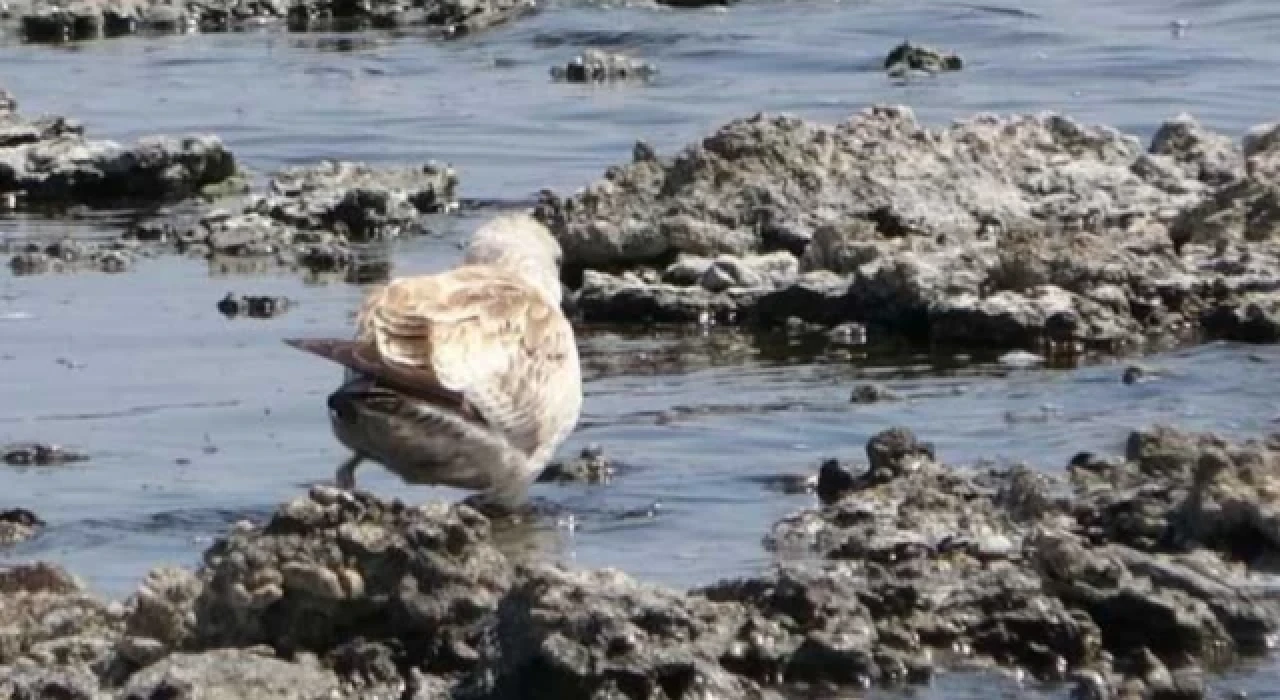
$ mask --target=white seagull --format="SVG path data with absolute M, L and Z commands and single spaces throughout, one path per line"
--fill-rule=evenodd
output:
M 573 329 L 561 310 L 560 246 L 547 228 L 528 214 L 507 214 L 493 219 L 474 232 L 461 265 L 441 273 L 395 279 L 371 291 L 358 313 L 356 339 L 289 339 L 284 342 L 348 367 L 345 382 L 327 398 L 335 437 L 354 454 L 337 469 L 336 482 L 343 489 L 355 488 L 355 468 L 365 459 L 379 463 L 408 483 L 444 485 L 478 491 L 482 500 L 510 509 L 526 500 L 528 488 L 577 424 L 582 404 L 581 372 Z

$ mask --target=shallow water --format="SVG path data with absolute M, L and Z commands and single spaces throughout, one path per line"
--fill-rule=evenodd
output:
M 220 35 L 118 39 L 59 48 L 0 41 L 1 85 L 16 94 L 25 113 L 56 112 L 80 118 L 96 136 L 126 141 L 147 133 L 205 131 L 220 134 L 243 162 L 258 171 L 330 157 L 386 163 L 440 159 L 458 167 L 466 199 L 524 201 L 541 187 L 572 191 L 626 158 L 639 137 L 668 153 L 730 119 L 766 109 L 833 121 L 874 102 L 906 103 L 932 125 L 980 111 L 1060 111 L 1147 137 L 1162 120 L 1184 110 L 1233 135 L 1275 116 L 1270 98 L 1280 84 L 1280 13 L 1268 0 L 1180 2 L 1149 0 L 993 3 L 871 2 L 747 2 L 726 10 L 692 11 L 555 2 L 531 19 L 451 44 L 389 33 L 326 35 L 258 31 Z M 584 332 L 580 342 L 589 380 L 583 422 L 563 454 L 597 442 L 621 465 L 609 486 L 537 486 L 534 493 L 562 516 L 509 546 L 685 587 L 755 571 L 769 562 L 759 542 L 772 521 L 812 502 L 765 486 L 771 476 L 812 471 L 824 456 L 860 456 L 867 436 L 895 424 L 911 426 L 951 462 L 1020 460 L 1057 470 L 1077 451 L 1120 451 L 1127 430 L 1160 421 L 1251 436 L 1280 428 L 1280 396 L 1273 391 L 1280 350 L 1215 344 L 1147 358 L 1165 373 L 1156 381 L 1126 387 L 1118 364 L 1095 364 L 1076 370 L 1007 370 L 987 358 L 874 346 L 847 358 L 819 355 L 781 340 L 713 330 L 671 335 Z M 50 441 L 87 451 L 93 460 L 62 468 L 11 469 L 0 472 L 0 506 L 30 506 L 52 524 L 46 534 L 5 557 L 61 560 L 107 594 L 126 595 L 149 567 L 166 562 L 193 564 L 210 539 L 239 518 L 260 518 L 309 483 L 329 479 L 343 452 L 328 434 L 323 398 L 339 377 L 336 368 L 282 345 L 283 336 L 347 334 L 360 287 L 342 281 L 246 271 L 166 256 L 143 262 L 126 275 L 68 274 L 16 278 L 0 270 L 0 439 Z M 547 70 L 589 46 L 626 50 L 660 66 L 659 79 L 649 86 L 585 87 L 551 83 Z M 434 235 L 399 242 L 385 250 L 395 274 L 439 270 L 452 262 L 477 213 L 436 221 Z M 957 50 L 968 62 L 961 73 L 894 84 L 877 68 L 886 51 L 904 37 Z M 0 219 L 0 239 L 110 235 L 114 222 L 105 218 L 74 222 Z M 299 306 L 273 320 L 225 319 L 213 306 L 227 292 L 288 295 Z M 1031 690 L 981 679 L 948 677 L 933 684 L 936 697 L 1019 695 Z M 374 467 L 359 473 L 362 486 L 409 499 L 458 496 L 442 489 L 408 488 Z M 860 407 L 847 401 L 853 384 L 881 380 L 909 400 Z M 1275 669 L 1223 678 L 1222 686 L 1274 698 Z

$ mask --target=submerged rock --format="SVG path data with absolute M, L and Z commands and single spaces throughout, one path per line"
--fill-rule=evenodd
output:
M 918 45 L 905 41 L 889 52 L 883 63 L 885 70 L 891 73 L 901 73 L 909 71 L 918 71 L 933 73 L 962 70 L 964 61 L 957 54 L 945 52 L 928 46 Z
M 282 297 L 258 295 L 244 295 L 237 297 L 229 292 L 216 306 L 223 315 L 229 318 L 243 315 L 252 318 L 271 318 L 281 315 L 289 310 L 293 303 L 288 298 Z
M 1219 247 L 1179 243 L 1205 227 L 1183 220 L 1225 209 L 1222 227 L 1234 231 L 1246 221 L 1265 221 L 1266 196 L 1236 205 L 1270 178 L 1270 131 L 1257 130 L 1243 150 L 1183 114 L 1162 126 L 1146 149 L 1135 137 L 1054 114 L 973 117 L 936 130 L 921 125 L 906 107 L 876 105 L 833 127 L 780 115 L 737 119 L 670 158 L 660 158 L 647 145 L 637 144 L 631 163 L 609 169 L 604 178 L 568 198 L 544 191 L 537 210 L 565 247 L 567 275 L 585 320 L 694 322 L 709 316 L 720 322 L 780 325 L 792 319 L 828 325 L 855 322 L 943 342 L 1011 347 L 1045 346 L 1057 355 L 1082 345 L 1112 351 L 1208 332 L 1223 337 L 1264 340 L 1272 337 L 1272 307 L 1280 297 L 1280 244 L 1257 225 L 1249 235 L 1231 233 Z M 776 275 L 743 274 L 753 259 L 792 260 Z
M 13 198 L 15 205 L 54 204 L 152 203 L 175 200 L 196 195 L 206 188 L 223 185 L 240 175 L 235 159 L 215 135 L 146 136 L 129 148 L 111 141 L 87 139 L 80 123 L 63 117 L 47 116 L 30 119 L 12 112 L 0 113 L 0 191 Z
M 25 40 L 36 42 L 64 42 L 137 34 L 215 32 L 274 24 L 285 25 L 292 31 L 340 29 L 422 27 L 435 29 L 445 36 L 459 36 L 494 26 L 533 11 L 535 6 L 527 0 L 433 0 L 425 3 L 406 0 L 371 0 L 360 2 L 345 0 L 302 0 L 295 2 L 280 0 L 227 0 L 215 3 L 204 3 L 193 0 L 77 0 L 71 3 L 36 0 L 21 15 L 21 29 Z
M 67 239 L 44 245 L 32 242 L 20 247 L 10 260 L 10 268 L 15 275 L 28 275 L 80 271 L 97 271 L 107 273 L 120 273 L 131 268 L 140 252 L 137 246 L 127 241 L 81 241 Z
M 880 384 L 868 383 L 856 385 L 851 393 L 850 402 L 856 404 L 868 404 L 884 402 L 899 401 L 903 399 L 902 395 Z
M 355 246 L 420 232 L 424 215 L 454 210 L 456 204 L 457 175 L 451 167 L 430 162 L 418 167 L 375 168 L 357 163 L 328 161 L 312 166 L 292 166 L 273 175 L 263 193 L 250 194 L 235 211 L 201 203 L 184 203 L 162 210 L 134 225 L 123 239 L 210 259 L 265 260 L 272 264 L 321 272 L 341 271 L 352 267 L 356 260 Z
M 9 546 L 23 542 L 31 538 L 45 525 L 44 521 L 31 511 L 21 508 L 0 510 L 0 547 Z
M 571 459 L 551 462 L 538 477 L 538 482 L 562 482 L 607 483 L 612 479 L 614 472 L 614 465 L 598 445 L 589 445 L 581 450 L 578 456 Z
M 557 80 L 578 83 L 646 81 L 652 78 L 658 71 L 652 65 L 624 54 L 607 52 L 597 49 L 588 49 L 564 66 L 554 66 L 551 70 L 552 77 Z
M 56 466 L 89 460 L 86 454 L 56 445 L 36 442 L 25 443 L 16 443 L 0 446 L 0 461 L 11 466 Z

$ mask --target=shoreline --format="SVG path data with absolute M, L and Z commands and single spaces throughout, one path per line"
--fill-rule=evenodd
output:
M 780 697 L 788 693 L 925 683 L 940 672 L 1003 669 L 1049 683 L 1070 683 L 1087 697 L 1202 697 L 1206 673 L 1272 652 L 1280 632 L 1280 595 L 1256 578 L 1279 560 L 1280 515 L 1269 497 L 1280 469 L 1280 436 L 1233 444 L 1214 436 L 1156 426 L 1131 434 L 1123 458 L 1082 453 L 1070 461 L 1065 479 L 1023 467 L 1004 469 L 949 467 L 905 427 L 881 431 L 867 442 L 865 464 L 828 460 L 817 474 L 818 503 L 776 523 L 764 540 L 772 553 L 791 552 L 762 575 L 723 581 L 684 592 L 636 581 L 622 572 L 507 560 L 493 545 L 493 527 L 522 527 L 519 523 L 494 523 L 463 504 L 434 501 L 418 505 L 320 486 L 282 505 L 264 523 L 239 522 L 205 551 L 200 569 L 156 568 L 126 601 L 102 601 L 59 566 L 34 562 L 0 570 L 0 626 L 11 631 L 0 665 L 0 686 L 19 697 L 157 697 L 171 686 L 203 688 L 204 697 L 442 697 L 517 697 L 535 687 L 555 697 Z

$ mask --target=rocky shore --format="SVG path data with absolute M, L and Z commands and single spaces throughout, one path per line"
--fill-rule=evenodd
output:
M 536 211 L 564 244 L 569 305 L 587 322 L 740 324 L 766 328 L 830 329 L 857 324 L 870 332 L 954 345 L 978 344 L 1071 355 L 1094 350 L 1115 354 L 1204 338 L 1280 342 L 1280 242 L 1276 235 L 1280 196 L 1280 125 L 1260 125 L 1238 144 L 1183 115 L 1162 124 L 1145 148 L 1135 137 L 1054 114 L 973 117 L 942 128 L 924 127 L 905 106 L 874 106 L 835 126 L 766 114 L 735 120 L 669 158 L 661 158 L 645 143 L 636 144 L 632 159 L 570 197 L 542 191 Z M 85 139 L 83 128 L 67 117 L 24 118 L 7 92 L 0 101 L 0 203 L 13 209 L 132 202 L 155 210 L 115 239 L 92 243 L 67 240 L 12 249 L 11 269 L 24 274 L 70 269 L 127 270 L 137 256 L 176 251 L 220 263 L 276 265 L 323 273 L 348 271 L 356 265 L 356 246 L 422 230 L 422 216 L 456 208 L 457 175 L 448 163 L 384 169 L 340 161 L 288 168 L 271 176 L 261 191 L 249 191 L 244 174 L 216 137 L 152 137 L 131 148 Z
M 216 137 L 150 137 L 132 148 L 84 138 L 84 129 L 72 119 L 55 116 L 29 118 L 18 115 L 16 99 L 4 92 L 0 100 L 0 202 L 10 209 L 58 214 L 72 207 L 132 207 L 148 213 L 115 238 L 98 241 L 67 240 L 9 245 L 10 267 L 16 274 L 36 274 L 68 270 L 126 271 L 140 257 L 169 253 L 323 272 L 345 271 L 356 264 L 355 246 L 422 231 L 422 216 L 455 209 L 458 176 L 450 165 L 430 162 L 417 166 L 376 168 L 357 163 L 335 161 L 285 168 L 269 177 L 261 191 L 251 189 L 248 177 Z
M 360 2 L 341 0 L 222 0 L 214 2 L 199 0 L 77 0 L 71 3 L 52 0 L 17 1 L 7 14 L 16 18 L 25 41 L 55 43 L 143 34 L 163 34 L 231 31 L 276 24 L 291 31 L 316 31 L 422 27 L 444 38 L 460 37 L 504 23 L 535 11 L 537 6 L 530 0 L 371 0 Z
M 17 99 L 0 89 L 0 204 L 6 209 L 77 204 L 125 206 L 180 200 L 232 182 L 240 175 L 233 155 L 213 135 L 152 136 L 128 148 L 112 141 L 87 139 L 83 125 L 71 118 L 47 115 L 31 118 L 19 114 Z
M 767 573 L 684 592 L 636 581 L 614 570 L 580 570 L 508 560 L 495 545 L 492 522 L 464 504 L 410 504 L 320 486 L 284 505 L 265 523 L 242 522 L 207 549 L 200 569 L 158 568 L 123 603 L 100 600 L 58 566 L 35 562 L 0 570 L 0 696 L 18 698 L 632 698 L 781 698 L 783 692 L 816 692 L 927 682 L 940 669 L 992 666 L 1018 670 L 1042 680 L 1072 683 L 1089 698 L 1202 698 L 1206 672 L 1272 648 L 1280 625 L 1278 601 L 1256 578 L 1276 568 L 1280 541 L 1280 436 L 1237 444 L 1159 426 L 1131 434 L 1124 456 L 1077 455 L 1061 481 L 1025 467 L 999 470 L 947 466 L 906 428 L 887 429 L 867 442 L 865 465 L 829 460 L 816 477 L 820 504 L 778 522 L 765 540 L 779 562 Z
M 1164 123 L 1145 147 L 1133 136 L 1059 115 L 978 115 L 939 129 L 922 126 L 906 106 L 874 106 L 834 126 L 783 116 L 758 115 L 733 121 L 671 157 L 660 157 L 644 142 L 635 146 L 632 162 L 608 169 L 604 178 L 567 197 L 544 191 L 538 210 L 566 247 L 569 281 L 584 319 L 603 321 L 708 322 L 764 325 L 865 323 L 879 330 L 945 343 L 1117 350 L 1204 336 L 1258 342 L 1280 340 L 1280 245 L 1275 236 L 1280 126 L 1259 125 L 1240 145 L 1183 115 Z

